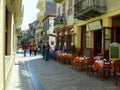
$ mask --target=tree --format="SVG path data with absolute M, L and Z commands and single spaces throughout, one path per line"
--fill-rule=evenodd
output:
M 21 33 L 21 27 L 17 27 L 16 29 L 16 33 L 17 37 L 21 36 L 20 31 Z
M 64 0 L 54 0 L 55 3 L 60 3 Z
M 70 52 L 73 53 L 77 50 L 76 49 L 75 45 L 71 45 L 70 48 Z

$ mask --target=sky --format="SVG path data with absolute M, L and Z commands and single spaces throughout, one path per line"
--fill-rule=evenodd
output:
M 37 13 L 39 12 L 39 9 L 36 8 L 37 4 L 39 0 L 22 0 L 22 4 L 24 5 L 24 14 L 22 24 L 21 26 L 22 30 L 27 30 L 29 28 L 28 25 L 29 24 L 35 21 L 37 17 Z M 53 2 L 53 0 L 47 0 L 45 1 Z
M 24 12 L 23 21 L 21 26 L 22 30 L 27 30 L 28 28 L 28 24 L 31 23 L 36 20 L 38 11 L 40 10 L 36 8 L 36 7 L 38 0 L 22 0 L 22 4 L 24 5 Z

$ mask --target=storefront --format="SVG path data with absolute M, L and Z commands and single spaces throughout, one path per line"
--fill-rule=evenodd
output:
M 102 34 L 102 20 L 97 20 L 92 22 L 91 22 L 87 24 L 90 32 L 94 34 L 92 34 L 93 36 L 93 40 L 92 44 L 93 42 L 92 46 L 93 44 L 93 48 L 92 51 L 93 49 L 92 53 L 93 51 L 93 56 L 95 56 L 102 52 L 102 46 L 103 48 L 102 43 L 102 37 L 103 39 Z

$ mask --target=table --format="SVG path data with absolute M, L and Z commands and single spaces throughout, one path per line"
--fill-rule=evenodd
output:
M 100 60 L 96 60 L 93 65 L 93 68 L 96 69 L 103 69 L 103 65 L 104 61 L 99 59 Z M 111 71 L 114 72 L 114 64 L 111 60 Z

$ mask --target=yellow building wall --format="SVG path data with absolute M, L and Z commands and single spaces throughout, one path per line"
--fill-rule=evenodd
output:
M 4 53 L 5 47 L 4 40 L 5 40 L 4 36 L 5 30 L 5 7 L 6 3 L 5 0 L 1 0 L 0 3 L 0 68 L 1 66 L 0 71 L 0 90 L 5 90 L 5 70 L 4 66 L 5 64 L 4 65 L 5 61 Z
M 17 46 L 16 45 L 17 41 L 16 43 L 16 36 L 15 38 L 16 32 L 15 33 L 15 28 L 14 24 L 15 26 L 13 14 L 11 13 L 10 12 L 11 16 L 10 14 L 11 18 L 9 18 L 10 23 L 9 21 L 8 25 L 9 24 L 8 26 L 10 27 L 7 27 L 11 29 L 9 31 L 11 32 L 8 34 L 11 34 L 7 36 L 9 36 L 9 38 L 8 42 L 9 40 L 8 45 L 9 51 L 7 56 L 4 57 L 6 57 L 5 60 L 5 78 L 6 88 L 7 86 L 7 85 L 9 82 L 10 77 L 12 68 L 15 60 L 16 50 Z
M 78 48 L 80 45 L 79 46 L 80 43 L 80 28 L 82 25 L 86 25 L 91 22 L 101 19 L 102 21 L 103 27 L 111 27 L 112 25 L 112 19 L 111 19 L 113 16 L 120 15 L 120 8 L 115 10 L 100 16 L 87 20 L 83 21 L 78 20 L 80 21 L 75 22 L 74 29 L 76 34 L 75 39 L 75 44 Z M 93 40 L 93 34 L 91 31 L 90 33 L 88 29 L 89 34 L 88 32 L 87 35 L 90 36 L 90 43 L 88 47 L 93 48 L 93 42 L 92 44 Z M 107 35 L 111 33 L 108 31 L 105 32 L 106 34 Z
M 5 18 L 6 14 L 6 0 L 0 0 L 0 90 L 7 90 L 5 89 L 9 81 L 8 79 L 10 78 L 10 74 L 12 67 L 14 63 L 16 51 L 15 48 L 16 48 L 15 44 L 16 45 L 15 28 L 16 27 L 15 24 L 14 19 L 14 15 L 12 13 L 14 12 L 8 11 L 8 43 L 7 48 L 8 48 L 7 52 L 9 53 L 5 56 L 5 32 L 6 28 L 5 26 L 6 20 L 6 16 Z

